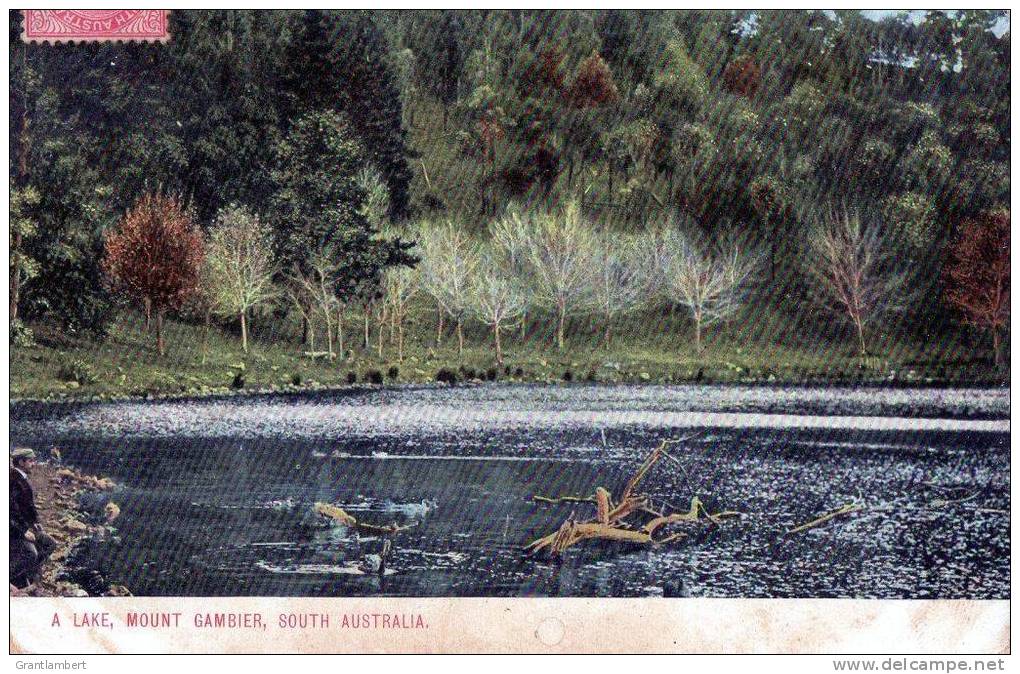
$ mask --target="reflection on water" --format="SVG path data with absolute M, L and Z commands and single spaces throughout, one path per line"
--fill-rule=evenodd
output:
M 78 557 L 142 595 L 667 596 L 801 596 L 1006 598 L 1009 592 L 1009 433 L 937 430 L 924 431 L 746 426 L 705 430 L 679 453 L 709 509 L 738 509 L 746 516 L 719 529 L 698 529 L 686 540 L 658 548 L 636 549 L 593 544 L 577 548 L 557 563 L 523 557 L 522 545 L 555 529 L 568 516 L 588 517 L 585 504 L 542 505 L 531 502 L 532 495 L 590 494 L 598 484 L 618 491 L 646 452 L 660 440 L 690 431 L 670 426 L 672 415 L 699 396 L 664 392 L 656 403 L 646 387 L 492 388 L 419 391 L 423 419 L 432 410 L 471 408 L 471 424 L 425 423 L 416 426 L 386 412 L 413 404 L 413 389 L 354 395 L 174 403 L 12 408 L 12 441 L 38 446 L 59 443 L 66 459 L 81 467 L 111 475 L 123 485 L 115 497 L 121 508 L 116 539 L 91 546 Z M 378 573 L 382 539 L 323 524 L 310 510 L 316 501 L 336 503 L 363 522 L 414 526 L 397 534 L 383 574 Z M 794 416 L 802 403 L 814 414 L 877 414 L 855 391 L 828 390 L 813 402 L 800 393 L 787 403 L 770 393 L 770 411 Z M 678 468 L 662 463 L 646 485 L 654 500 L 682 508 L 691 495 Z M 915 406 L 931 418 L 969 418 L 960 400 L 948 394 L 924 392 Z M 795 536 L 784 531 L 856 498 L 875 507 Z M 243 418 L 258 418 L 261 435 L 239 426 L 234 434 L 213 411 L 227 404 Z M 977 416 L 993 419 L 1009 409 L 997 391 L 970 397 L 985 406 Z M 709 387 L 722 412 L 751 404 L 721 387 Z M 294 406 L 315 420 L 315 432 L 291 433 Z M 911 413 L 909 395 L 885 401 L 898 416 Z M 613 412 L 646 412 L 652 422 L 622 423 Z M 503 424 L 510 410 L 529 423 Z M 175 418 L 189 432 L 172 436 Z M 211 419 L 207 436 L 196 420 Z

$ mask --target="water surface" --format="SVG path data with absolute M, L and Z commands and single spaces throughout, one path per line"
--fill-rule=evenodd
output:
M 195 400 L 53 405 L 29 403 L 11 406 L 11 442 L 41 448 L 58 445 L 69 463 L 115 477 L 121 514 L 114 539 L 88 546 L 77 559 L 140 595 L 656 596 L 1000 598 L 1009 597 L 1009 400 L 1007 390 L 973 390 L 706 386 L 491 386 L 393 389 Z M 696 435 L 673 452 L 685 468 L 664 460 L 643 485 L 660 508 L 686 510 L 693 491 L 712 509 L 745 513 L 722 527 L 694 527 L 687 539 L 656 548 L 584 545 L 557 562 L 525 557 L 520 548 L 570 517 L 589 517 L 586 504 L 540 505 L 532 495 L 588 495 L 600 484 L 617 493 L 646 453 L 663 439 Z M 415 524 L 396 536 L 386 575 L 369 572 L 382 540 L 322 524 L 310 511 L 315 501 L 334 502 L 365 522 Z M 866 509 L 797 535 L 786 531 L 852 500 Z

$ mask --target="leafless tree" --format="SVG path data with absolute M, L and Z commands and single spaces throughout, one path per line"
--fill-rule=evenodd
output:
M 585 221 L 578 202 L 569 202 L 562 212 L 537 214 L 533 219 L 534 227 L 531 239 L 530 260 L 533 273 L 535 291 L 538 302 L 553 309 L 557 316 L 556 342 L 560 350 L 564 348 L 565 321 L 568 315 L 581 312 L 589 308 L 592 301 L 592 277 L 593 263 L 592 227 Z
M 418 237 L 418 252 L 421 258 L 419 265 L 421 283 L 427 294 L 435 301 L 438 308 L 439 319 L 436 338 L 437 346 L 441 343 L 444 317 L 448 315 L 455 321 L 458 341 L 458 355 L 462 356 L 464 343 L 463 320 L 471 305 L 471 280 L 479 261 L 477 243 L 461 228 L 448 222 L 435 227 L 422 225 Z
M 497 363 L 502 364 L 503 358 L 501 332 L 504 327 L 521 315 L 526 305 L 526 299 L 519 285 L 510 273 L 507 260 L 489 245 L 481 252 L 480 261 L 472 278 L 472 311 L 480 321 L 492 328 Z
M 327 341 L 327 354 L 330 359 L 334 358 L 332 318 L 339 305 L 336 293 L 336 285 L 340 270 L 337 256 L 330 246 L 324 246 L 309 256 L 305 273 L 295 268 L 290 274 L 288 280 L 288 292 L 293 303 L 308 324 L 310 350 L 314 355 L 314 316 L 316 312 L 323 320 Z
M 648 277 L 653 274 L 649 274 L 648 261 L 641 238 L 605 229 L 597 234 L 594 240 L 595 248 L 593 258 L 592 278 L 594 303 L 604 320 L 604 344 L 607 349 L 611 341 L 611 327 L 615 319 L 640 307 L 647 299 Z
M 270 228 L 245 208 L 231 205 L 220 212 L 208 234 L 203 281 L 210 308 L 214 313 L 228 317 L 240 317 L 243 352 L 248 353 L 248 311 L 273 298 L 276 293 L 272 282 L 276 269 L 273 263 Z
M 532 219 L 524 215 L 521 208 L 516 205 L 510 205 L 502 217 L 490 222 L 489 233 L 494 249 L 505 261 L 508 271 L 517 282 L 526 304 L 523 310 L 520 321 L 522 342 L 526 333 L 529 311 L 534 303 L 535 287 L 531 250 L 533 245 L 535 228 Z
M 663 232 L 662 267 L 663 288 L 668 298 L 681 306 L 688 312 L 695 326 L 695 345 L 698 352 L 702 352 L 702 332 L 704 327 L 729 319 L 741 308 L 746 298 L 747 285 L 757 266 L 757 256 L 749 253 L 732 238 L 713 244 L 696 236 L 691 230 L 674 226 Z
M 417 268 L 399 266 L 385 269 L 383 282 L 386 301 L 389 305 L 391 316 L 391 324 L 396 326 L 396 342 L 398 350 L 398 361 L 403 362 L 404 332 L 404 321 L 406 317 L 408 304 L 421 289 L 420 274 Z M 391 335 L 391 342 L 394 341 Z
M 867 355 L 865 331 L 870 323 L 891 312 L 902 310 L 908 302 L 907 274 L 896 270 L 891 257 L 892 251 L 884 242 L 875 226 L 865 226 L 859 213 L 843 208 L 830 210 L 814 224 L 809 233 L 806 245 L 805 269 L 813 299 L 819 306 L 832 312 L 852 325 L 856 331 L 861 355 Z

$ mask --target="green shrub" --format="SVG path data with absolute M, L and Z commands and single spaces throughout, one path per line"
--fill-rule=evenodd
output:
M 363 380 L 369 383 L 379 385 L 383 384 L 383 375 L 381 371 L 374 369 L 366 372 L 363 377 Z
M 300 373 L 295 372 L 291 375 L 290 379 L 290 383 L 295 386 L 300 386 L 302 383 L 302 377 Z
M 183 391 L 187 388 L 175 376 L 166 372 L 156 371 L 153 376 L 150 391 L 159 392 L 170 392 Z
M 389 368 L 387 375 L 390 380 L 394 380 L 398 379 L 399 375 L 399 367 L 395 365 Z
M 447 368 L 442 368 L 437 373 L 435 378 L 437 382 L 453 385 L 458 382 L 458 376 L 455 372 Z
M 16 319 L 10 323 L 10 344 L 16 347 L 26 348 L 35 346 L 35 343 L 33 331 L 25 325 L 22 321 Z
M 347 375 L 347 382 L 350 386 L 357 383 L 357 374 L 351 370 Z
M 80 357 L 66 357 L 61 360 L 58 371 L 58 378 L 63 381 L 68 382 L 75 382 L 81 385 L 94 384 L 98 378 L 92 365 L 86 360 Z

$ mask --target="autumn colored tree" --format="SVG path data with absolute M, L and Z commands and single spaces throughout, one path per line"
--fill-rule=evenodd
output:
M 723 82 L 726 89 L 734 94 L 750 98 L 756 94 L 761 84 L 762 72 L 760 67 L 751 56 L 746 54 L 738 57 L 729 63 L 723 73 Z
M 597 108 L 614 104 L 619 100 L 618 90 L 609 67 L 598 54 L 592 54 L 581 62 L 578 67 L 573 81 L 567 93 L 567 97 L 571 105 L 580 108 Z
M 1010 308 L 1010 214 L 1008 210 L 996 210 L 965 221 L 951 249 L 945 272 L 947 277 L 945 296 L 951 306 L 962 313 L 967 324 L 992 333 L 996 366 L 1004 363 L 1002 348 L 1002 333 L 1009 324 Z
M 830 311 L 836 316 L 851 324 L 855 329 L 861 356 L 868 355 L 864 332 L 870 324 L 894 312 L 902 310 L 909 302 L 908 274 L 898 270 L 894 260 L 896 252 L 880 234 L 876 225 L 864 223 L 856 211 L 832 209 L 812 224 L 803 260 L 812 300 L 821 308 Z
M 153 193 L 149 193 L 142 196 L 113 229 L 106 233 L 103 268 L 115 289 L 142 303 L 146 313 L 147 326 L 155 313 L 157 347 L 161 356 L 165 353 L 162 327 L 165 311 L 177 309 L 198 289 L 203 261 L 203 245 L 201 233 L 191 214 L 177 198 Z

